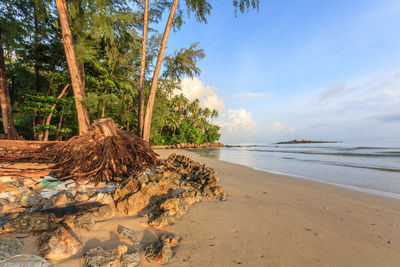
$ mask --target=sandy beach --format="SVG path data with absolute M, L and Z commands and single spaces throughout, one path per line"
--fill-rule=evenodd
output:
M 228 201 L 204 200 L 192 206 L 187 214 L 173 225 L 162 230 L 178 234 L 182 239 L 175 252 L 176 256 L 166 265 L 171 266 L 313 266 L 398 266 L 400 259 L 400 201 L 350 190 L 321 183 L 258 171 L 247 167 L 201 157 L 192 152 L 183 150 L 156 150 L 163 159 L 172 153 L 183 154 L 216 170 L 221 184 L 228 196 Z M 98 246 L 108 249 L 114 248 L 120 244 L 130 245 L 120 240 L 116 232 L 118 224 L 127 227 L 135 231 L 141 243 L 141 266 L 157 266 L 146 262 L 143 257 L 143 248 L 149 243 L 155 241 L 160 231 L 147 228 L 144 217 L 128 217 L 118 216 L 109 220 L 97 223 L 92 231 L 75 231 L 76 237 L 84 244 L 84 249 L 78 254 L 62 262 L 58 262 L 55 266 L 83 266 L 83 253 L 89 249 Z M 35 237 L 25 235 L 23 253 L 36 253 Z M 24 236 L 15 234 L 6 234 L 6 236 Z

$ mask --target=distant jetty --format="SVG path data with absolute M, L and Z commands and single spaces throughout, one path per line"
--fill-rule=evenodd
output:
M 294 140 L 280 142 L 274 143 L 277 144 L 300 144 L 317 143 L 341 143 L 341 141 L 313 141 L 304 139 L 300 140 L 298 140 L 294 139 Z

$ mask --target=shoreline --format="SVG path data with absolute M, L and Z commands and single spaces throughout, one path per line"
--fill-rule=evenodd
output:
M 138 248 L 142 263 L 138 266 L 161 266 L 146 261 L 144 257 L 144 249 L 148 244 L 157 240 L 161 233 L 173 232 L 182 238 L 168 266 L 250 266 L 396 266 L 400 259 L 400 200 L 351 190 L 321 182 L 297 178 L 292 176 L 276 174 L 229 162 L 203 157 L 189 150 L 171 149 L 155 150 L 161 160 L 173 153 L 189 157 L 194 161 L 216 170 L 219 183 L 227 195 L 227 201 L 204 199 L 199 203 L 192 205 L 183 218 L 160 230 L 148 227 L 146 216 L 128 216 L 120 214 L 107 220 L 97 222 L 91 231 L 74 229 L 74 236 L 83 244 L 83 249 L 73 257 L 55 263 L 54 267 L 83 266 L 83 254 L 91 249 L 99 246 L 105 249 L 112 249 L 121 244 L 127 244 L 116 233 L 119 225 L 131 229 L 135 232 L 140 244 Z M 23 234 L 4 233 L 2 237 L 19 237 L 24 239 L 25 246 L 20 253 L 37 254 L 36 236 Z
M 353 191 L 369 194 L 374 196 L 378 196 L 385 197 L 391 199 L 396 199 L 400 200 L 400 194 L 388 191 L 377 190 L 377 189 L 366 188 L 354 185 L 347 185 L 336 183 L 332 183 L 312 178 L 304 176 L 288 173 L 265 169 L 253 167 L 245 165 L 217 159 L 212 159 L 240 166 L 249 168 L 255 170 L 264 172 L 268 174 L 277 175 L 279 175 L 296 179 L 300 179 L 308 181 L 320 183 L 337 187 L 342 188 Z
M 400 259 L 398 252 L 400 245 L 400 200 L 353 190 L 321 182 L 270 173 L 241 165 L 203 157 L 187 150 L 159 150 L 160 157 L 164 157 L 172 153 L 183 154 L 216 170 L 221 180 L 221 184 L 228 195 L 228 201 L 222 203 L 204 202 L 194 206 L 186 218 L 169 229 L 187 236 L 177 253 L 173 266 L 186 266 L 190 263 L 182 261 L 190 256 L 192 266 L 234 266 L 239 263 L 245 266 L 396 266 Z

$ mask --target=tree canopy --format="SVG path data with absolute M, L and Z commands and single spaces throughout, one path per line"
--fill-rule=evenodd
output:
M 24 0 L 0 0 L 0 30 L 3 42 L 6 78 L 9 90 L 9 95 L 15 126 L 21 138 L 35 140 L 64 140 L 78 133 L 78 124 L 71 84 L 70 73 L 65 56 L 57 8 L 54 1 Z M 78 0 L 67 2 L 72 35 L 74 42 L 76 56 L 82 73 L 86 94 L 83 103 L 89 113 L 90 120 L 102 117 L 111 117 L 122 129 L 135 132 L 138 121 L 138 111 L 139 79 L 141 67 L 141 57 L 143 18 L 143 1 L 135 0 L 128 1 L 114 0 Z M 150 140 L 155 144 L 195 143 L 212 142 L 220 138 L 219 127 L 213 124 L 218 115 L 218 111 L 200 107 L 199 100 L 190 101 L 183 95 L 176 94 L 180 87 L 181 78 L 198 76 L 201 72 L 196 63 L 206 56 L 199 43 L 195 42 L 188 47 L 183 47 L 174 52 L 163 55 L 162 68 L 158 82 L 153 113 Z M 171 7 L 173 1 L 163 0 L 150 1 L 148 17 L 149 23 L 149 34 L 147 41 L 144 87 L 144 97 L 148 98 L 152 74 L 154 70 L 162 35 L 154 26 L 163 21 L 163 16 Z M 194 15 L 197 21 L 206 23 L 212 8 L 211 1 L 203 0 L 187 0 L 181 2 L 174 17 L 173 26 L 177 31 L 184 21 Z M 233 4 L 235 12 L 258 7 L 258 0 L 234 0 Z

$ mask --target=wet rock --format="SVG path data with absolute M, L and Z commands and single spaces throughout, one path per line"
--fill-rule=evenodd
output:
M 13 238 L 0 238 L 0 260 L 2 260 L 18 254 L 19 254 L 19 252 L 23 247 L 23 241 L 19 239 Z
M 145 257 L 149 262 L 154 263 L 161 264 L 165 264 L 172 259 L 173 255 L 173 251 L 172 251 L 171 247 L 164 243 L 160 242 L 155 242 L 148 245 L 145 249 Z
M 78 251 L 82 249 L 82 244 L 69 234 L 67 230 L 63 227 L 60 227 L 53 232 L 43 234 L 38 238 L 39 255 L 51 261 L 57 261 L 65 259 L 75 255 Z
M 125 253 L 127 252 L 127 247 L 122 245 L 121 245 L 117 247 L 117 248 L 109 250 L 104 250 L 103 248 L 99 247 L 91 249 L 87 252 L 85 253 L 84 257 L 85 263 L 86 263 L 88 267 L 116 267 L 121 266 L 121 256 Z
M 159 238 L 160 242 L 161 242 L 171 247 L 174 247 L 178 245 L 180 238 L 179 236 L 173 233 L 162 233 Z
M 132 241 L 133 244 L 135 245 L 139 245 L 140 243 L 135 234 L 133 231 L 127 228 L 120 225 L 119 225 L 117 229 L 117 231 L 118 235 L 122 238 L 127 238 Z
M 53 265 L 44 259 L 38 256 L 30 254 L 23 254 L 21 255 L 17 255 L 0 261 L 0 266 L 3 267 L 52 267 Z
M 51 226 L 50 222 L 50 218 L 49 214 L 35 213 L 28 214 L 22 214 L 10 216 L 7 216 L 6 220 L 7 222 L 4 227 L 4 232 L 14 232 L 19 233 L 36 232 L 45 231 L 49 230 Z

